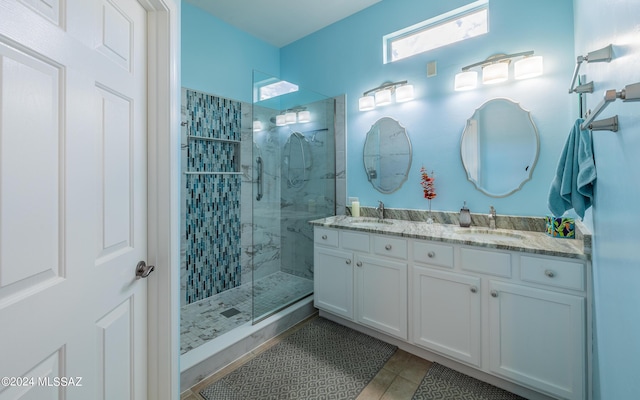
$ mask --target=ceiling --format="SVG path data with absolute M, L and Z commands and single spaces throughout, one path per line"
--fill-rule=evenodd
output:
M 382 0 L 183 0 L 202 9 L 213 15 L 219 19 L 279 48 L 286 45 L 360 11 Z

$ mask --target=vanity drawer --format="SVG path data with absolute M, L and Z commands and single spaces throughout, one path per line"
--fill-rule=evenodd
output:
M 540 284 L 583 291 L 585 290 L 585 265 L 581 263 L 546 258 L 526 256 L 521 256 L 520 260 L 521 276 L 521 280 Z
M 415 241 L 413 248 L 413 259 L 417 262 L 444 267 L 453 268 L 454 252 L 452 246 L 430 243 L 432 242 L 427 242 Z
M 407 241 L 404 239 L 388 237 L 389 236 L 374 236 L 374 253 L 380 255 L 400 259 L 407 260 Z
M 341 231 L 341 247 L 344 249 L 357 251 L 364 252 L 368 253 L 370 249 L 370 245 L 369 234 L 360 233 L 349 231 Z
M 468 248 L 461 248 L 461 265 L 463 270 L 471 271 L 479 273 L 505 277 L 511 277 L 511 255 L 507 253 L 503 253 L 494 251 L 487 251 Z
M 336 230 L 321 228 L 316 227 L 314 230 L 314 243 L 325 246 L 336 247 L 338 246 L 338 242 L 339 232 Z

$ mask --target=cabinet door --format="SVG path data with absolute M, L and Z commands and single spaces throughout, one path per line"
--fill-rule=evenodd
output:
M 585 313 L 584 298 L 576 296 L 501 282 L 491 281 L 490 285 L 489 318 L 490 358 L 490 369 L 494 373 L 562 398 L 571 399 L 582 399 L 585 392 Z
M 353 253 L 315 246 L 314 253 L 314 305 L 318 308 L 349 319 L 353 319 Z
M 415 344 L 440 353 L 471 365 L 480 367 L 481 316 L 480 278 L 461 274 L 415 266 L 412 271 L 413 313 L 414 320 L 413 329 L 413 340 Z
M 356 318 L 359 323 L 407 341 L 407 264 L 376 258 L 357 255 L 356 263 L 356 296 L 357 300 L 356 309 Z

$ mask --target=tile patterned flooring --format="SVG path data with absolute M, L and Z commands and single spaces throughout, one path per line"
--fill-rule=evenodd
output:
M 415 392 L 424 376 L 432 363 L 402 350 L 398 349 L 381 370 L 361 393 L 356 400 L 410 400 Z M 248 354 L 242 357 L 227 367 L 202 381 L 182 393 L 181 400 L 203 400 L 199 393 L 202 389 L 226 375 L 279 342 L 283 338 L 294 332 L 310 320 L 306 320 L 280 335 L 272 339 Z
M 280 308 L 284 305 L 290 304 L 312 293 L 314 281 L 282 272 L 277 272 L 256 281 L 254 285 L 250 283 L 231 289 L 191 304 L 181 307 L 180 313 L 181 319 L 181 355 L 239 326 L 249 322 L 252 318 L 252 309 L 254 302 L 256 307 L 256 316 L 262 316 Z M 256 293 L 252 299 L 252 291 Z

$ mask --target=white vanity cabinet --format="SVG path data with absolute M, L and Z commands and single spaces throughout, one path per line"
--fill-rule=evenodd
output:
M 562 399 L 584 399 L 586 391 L 586 275 L 584 262 L 570 261 L 555 257 L 530 256 L 518 252 L 462 246 L 453 246 L 454 259 L 453 263 L 427 264 L 429 259 L 414 257 L 412 268 L 413 278 L 413 340 L 414 344 L 481 369 L 489 373 Z M 414 248 L 428 246 L 430 242 L 414 241 Z M 438 252 L 428 252 L 430 258 L 436 260 Z
M 413 301 L 413 340 L 415 344 L 480 368 L 481 342 L 481 308 L 480 279 L 469 275 L 434 269 L 416 265 L 412 267 Z
M 407 240 L 391 238 L 364 233 L 344 231 L 316 227 L 314 231 L 314 303 L 317 308 L 356 322 L 400 339 L 407 340 L 408 336 L 407 319 Z
M 537 388 L 561 398 L 572 399 L 584 399 L 586 391 L 585 383 L 587 344 L 586 329 L 585 264 L 552 258 L 520 256 L 520 281 L 541 284 L 537 287 L 517 283 L 489 280 L 490 299 L 488 309 L 490 350 L 489 355 L 489 368 L 492 373 Z M 571 290 L 560 290 L 565 287 Z
M 470 245 L 464 242 L 426 240 L 395 235 L 315 226 L 315 304 L 317 308 L 347 320 L 355 327 L 367 327 L 402 341 L 406 349 L 426 358 L 456 364 L 468 373 L 472 371 L 489 382 L 515 391 L 513 383 L 520 385 L 526 398 L 589 399 L 588 373 L 591 336 L 587 328 L 590 317 L 590 263 L 583 258 L 561 257 L 563 252 L 543 253 L 519 251 L 517 246 Z
M 353 272 L 352 265 L 354 256 L 353 253 L 335 249 L 330 249 L 322 247 L 316 245 L 314 252 L 314 301 L 315 307 L 319 308 L 348 319 L 353 319 Z

